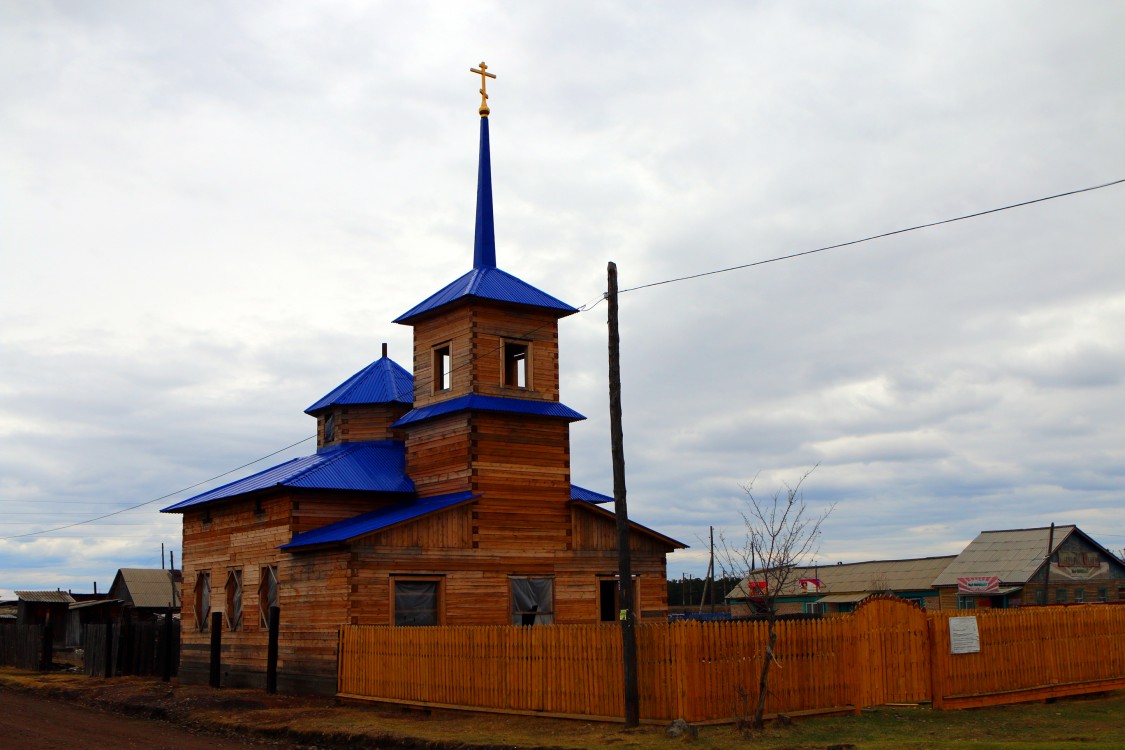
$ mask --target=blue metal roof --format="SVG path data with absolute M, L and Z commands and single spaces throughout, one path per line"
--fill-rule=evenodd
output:
M 164 508 L 161 512 L 181 512 L 187 508 L 218 500 L 276 487 L 284 487 L 400 493 L 413 493 L 413 483 L 405 473 L 405 444 L 394 441 L 375 441 L 346 443 L 322 449 L 313 455 L 295 459 Z
M 355 374 L 307 409 L 304 413 L 313 414 L 322 409 L 335 405 L 373 404 L 394 403 L 412 404 L 414 383 L 412 374 L 390 359 L 384 356 Z
M 614 501 L 613 497 L 602 494 L 571 484 L 571 500 L 580 500 L 595 504 L 600 504 Z
M 472 270 L 395 319 L 395 323 L 405 323 L 411 319 L 465 297 L 473 297 L 555 310 L 561 318 L 574 313 L 578 310 L 565 303 L 498 268 L 484 266 Z
M 391 426 L 401 427 L 411 423 L 459 411 L 472 410 L 513 413 L 562 418 L 572 421 L 585 420 L 584 416 L 561 403 L 544 401 L 471 394 L 411 410 Z
M 288 550 L 317 545 L 343 542 L 433 513 L 439 512 L 476 499 L 480 495 L 470 492 L 452 494 L 412 500 L 400 503 L 296 535 L 288 544 L 283 545 L 279 549 Z
M 474 249 L 474 268 L 496 267 L 496 258 L 489 141 L 489 129 L 487 116 L 482 116 L 481 120 L 476 219 Z

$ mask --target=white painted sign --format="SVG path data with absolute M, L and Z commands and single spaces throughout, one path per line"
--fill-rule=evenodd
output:
M 975 616 L 949 618 L 950 654 L 980 653 L 980 641 L 977 620 Z

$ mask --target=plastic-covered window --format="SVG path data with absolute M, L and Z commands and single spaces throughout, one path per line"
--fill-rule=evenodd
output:
M 271 607 L 279 606 L 277 571 L 276 566 L 267 566 L 262 568 L 259 587 L 260 621 L 263 629 L 269 629 L 269 612 Z
M 407 580 L 395 580 L 394 585 L 394 615 L 395 625 L 406 626 L 423 626 L 439 624 L 438 607 L 439 581 Z
M 511 621 L 513 625 L 536 625 L 553 623 L 553 578 L 510 578 L 511 598 Z
M 228 630 L 233 631 L 241 629 L 242 619 L 242 570 L 230 570 L 228 574 L 226 585 L 226 609 L 224 613 L 225 620 Z
M 196 625 L 199 631 L 206 631 L 209 626 L 211 607 L 210 572 L 201 572 L 197 574 L 195 592 L 195 606 Z

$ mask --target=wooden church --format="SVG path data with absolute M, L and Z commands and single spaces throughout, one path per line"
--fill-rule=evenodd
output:
M 306 409 L 317 421 L 317 451 L 162 509 L 183 515 L 182 680 L 200 683 L 208 680 L 212 613 L 222 613 L 222 684 L 253 687 L 265 685 L 269 606 L 280 607 L 278 686 L 282 691 L 336 693 L 338 626 L 348 624 L 388 626 L 573 624 L 615 620 L 618 611 L 617 544 L 611 498 L 570 484 L 569 424 L 584 418 L 559 401 L 558 321 L 578 310 L 496 267 L 493 221 L 487 97 L 482 86 L 474 267 L 394 320 L 413 329 L 413 375 L 384 355 Z M 666 555 L 683 544 L 633 522 L 631 536 L 634 601 L 640 620 L 661 620 L 667 615 Z

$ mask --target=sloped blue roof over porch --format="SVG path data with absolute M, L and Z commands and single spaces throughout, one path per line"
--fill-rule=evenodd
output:
M 560 318 L 576 313 L 577 309 L 538 289 L 501 269 L 486 266 L 473 269 L 395 319 L 395 323 L 406 323 L 412 319 L 466 297 L 470 297 L 555 310 Z
M 295 459 L 164 508 L 161 512 L 181 512 L 188 508 L 219 500 L 277 487 L 363 491 L 395 493 L 414 493 L 413 483 L 405 473 L 405 444 L 396 441 L 349 442 L 322 449 L 313 455 Z
M 614 498 L 576 485 L 571 484 L 571 500 L 580 500 L 595 504 L 601 504 L 610 502 L 614 502 Z
M 467 492 L 410 500 L 295 535 L 289 543 L 281 546 L 282 550 L 292 550 L 310 546 L 343 542 L 448 509 L 473 501 L 481 495 Z

